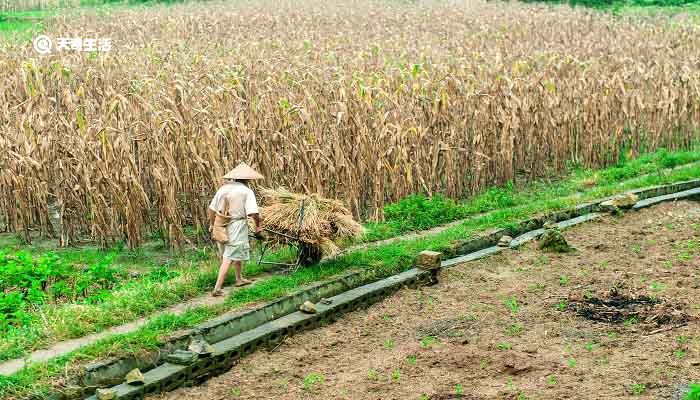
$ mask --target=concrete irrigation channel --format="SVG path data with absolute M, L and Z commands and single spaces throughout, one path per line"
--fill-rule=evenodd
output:
M 132 357 L 107 361 L 89 366 L 80 380 L 73 383 L 80 388 L 70 393 L 55 394 L 56 399 L 82 398 L 97 399 L 94 389 L 122 382 L 127 372 L 135 367 L 144 371 L 144 384 L 139 386 L 122 383 L 112 387 L 115 399 L 140 399 L 147 395 L 170 391 L 182 386 L 195 385 L 231 369 L 241 358 L 262 348 L 275 347 L 287 337 L 303 331 L 332 323 L 351 311 L 367 307 L 404 287 L 415 287 L 429 284 L 434 281 L 434 272 L 414 268 L 372 283 L 371 277 L 359 272 L 348 274 L 327 282 L 323 282 L 255 309 L 215 319 L 183 333 L 169 341 L 154 359 L 145 360 Z M 603 216 L 601 204 L 612 198 L 605 198 L 523 221 L 510 228 L 489 230 L 470 240 L 458 241 L 442 252 L 442 268 L 495 254 L 509 247 L 516 247 L 538 238 L 543 232 L 543 225 L 548 221 L 556 222 L 558 228 L 563 229 Z M 669 201 L 700 198 L 700 179 L 685 182 L 630 191 L 640 199 L 631 209 L 638 209 Z M 168 354 L 186 348 L 193 338 L 201 338 L 212 345 L 212 354 L 182 363 L 168 362 Z M 317 313 L 309 314 L 297 310 L 307 300 L 316 303 Z M 515 237 L 505 246 L 498 246 L 499 241 L 505 236 Z

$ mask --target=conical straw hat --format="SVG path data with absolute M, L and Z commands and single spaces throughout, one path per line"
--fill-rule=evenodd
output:
M 228 180 L 241 179 L 249 180 L 258 179 L 263 179 L 264 177 L 259 173 L 245 163 L 241 162 L 240 164 L 223 176 L 223 178 Z

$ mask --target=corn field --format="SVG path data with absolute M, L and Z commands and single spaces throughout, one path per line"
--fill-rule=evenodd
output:
M 206 228 L 206 204 L 226 170 L 245 160 L 266 176 L 265 185 L 342 199 L 357 217 L 381 220 L 383 205 L 416 192 L 462 197 L 521 176 L 530 180 L 574 164 L 593 167 L 614 163 L 623 151 L 627 156 L 662 147 L 673 149 L 690 147 L 700 136 L 700 44 L 698 27 L 661 17 L 634 20 L 567 8 L 461 0 L 448 2 L 342 1 L 255 1 L 123 10 L 107 16 L 58 17 L 46 23 L 49 37 L 111 37 L 112 52 L 93 54 L 66 51 L 41 57 L 29 44 L 0 46 L 0 230 L 18 232 L 27 239 L 38 233 L 60 237 L 63 244 L 92 239 L 103 245 L 122 240 L 134 247 L 156 232 L 173 248 L 186 242 L 185 227 Z

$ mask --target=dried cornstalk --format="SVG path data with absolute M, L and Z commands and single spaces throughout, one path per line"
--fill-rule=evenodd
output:
M 115 12 L 109 16 L 58 17 L 47 22 L 46 33 L 52 37 L 109 37 L 113 43 L 113 52 L 92 57 L 71 51 L 39 58 L 30 45 L 0 45 L 0 224 L 29 238 L 33 229 L 61 237 L 65 244 L 88 237 L 105 245 L 121 239 L 136 247 L 147 232 L 160 231 L 173 248 L 181 244 L 186 225 L 206 230 L 206 205 L 223 172 L 241 161 L 247 161 L 267 177 L 265 184 L 342 200 L 356 217 L 382 219 L 382 206 L 415 192 L 461 197 L 522 176 L 532 178 L 563 169 L 570 161 L 586 167 L 602 166 L 646 150 L 687 148 L 700 138 L 700 44 L 697 26 L 657 17 L 639 21 L 566 8 L 463 0 L 386 5 L 371 1 L 260 1 L 231 5 L 202 3 Z

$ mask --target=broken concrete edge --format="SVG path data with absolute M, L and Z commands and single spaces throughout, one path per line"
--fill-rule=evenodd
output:
M 333 280 L 319 283 L 251 310 L 240 311 L 210 320 L 193 329 L 187 330 L 172 338 L 161 348 L 144 356 L 138 357 L 133 356 L 99 362 L 87 367 L 84 375 L 80 380 L 72 382 L 86 389 L 81 396 L 93 393 L 96 387 L 121 382 L 128 371 L 134 368 L 139 368 L 143 371 L 148 371 L 165 362 L 167 355 L 173 351 L 186 348 L 193 333 L 201 332 L 209 343 L 215 343 L 290 313 L 295 312 L 304 301 L 311 300 L 316 301 L 323 297 L 328 297 L 372 280 L 372 277 L 361 272 L 351 272 Z M 441 267 L 446 267 L 498 253 L 502 249 L 495 246 L 503 236 L 508 235 L 515 237 L 509 247 L 516 247 L 536 238 L 542 233 L 542 226 L 547 221 L 558 221 L 561 229 L 601 216 L 597 213 L 600 203 L 615 197 L 611 196 L 532 218 L 517 223 L 514 227 L 490 229 L 481 233 L 474 238 L 454 243 L 448 249 L 439 249 L 443 253 Z M 672 201 L 674 192 L 682 192 L 700 188 L 700 179 L 634 190 L 625 193 L 634 193 L 641 199 L 653 200 L 661 196 Z M 333 288 L 327 292 L 321 288 Z M 63 396 L 58 398 L 76 398 Z
M 664 202 L 671 201 L 675 201 L 687 199 L 700 199 L 700 188 L 696 188 L 683 191 L 659 196 L 645 199 L 638 202 L 631 209 L 637 210 L 655 205 Z
M 183 386 L 193 385 L 229 370 L 237 361 L 261 348 L 270 348 L 282 342 L 285 338 L 301 332 L 332 323 L 348 312 L 367 307 L 394 293 L 404 287 L 416 287 L 430 282 L 431 272 L 414 268 L 382 280 L 361 286 L 329 298 L 330 304 L 316 303 L 317 313 L 309 314 L 298 311 L 261 325 L 255 328 L 214 344 L 214 352 L 211 357 L 200 359 L 189 365 L 180 365 L 165 363 L 149 371 L 144 374 L 145 385 L 137 386 L 122 384 L 113 387 L 116 393 L 115 399 L 126 400 L 141 399 L 147 395 L 170 391 Z M 98 400 L 93 394 L 88 400 Z
M 508 248 L 516 248 L 526 243 L 536 239 L 545 231 L 541 228 L 527 232 L 517 237 L 510 242 L 509 246 L 505 247 L 496 245 L 462 256 L 444 261 L 442 263 L 442 268 L 449 268 L 458 264 L 483 258 L 499 253 Z M 602 217 L 605 214 L 597 213 L 587 214 L 557 223 L 557 227 L 562 230 L 586 222 Z
M 156 350 L 139 354 L 99 361 L 86 366 L 82 375 L 74 379 L 72 384 L 93 390 L 98 386 L 114 384 L 121 382 L 129 371 L 135 368 L 147 371 L 166 361 L 167 355 L 173 351 L 186 349 L 193 335 L 201 334 L 208 343 L 215 343 L 290 313 L 295 312 L 304 301 L 311 301 L 315 302 L 325 297 L 329 297 L 361 285 L 373 279 L 360 271 L 353 271 L 327 281 L 316 283 L 296 292 L 251 309 L 229 313 L 223 315 L 207 321 L 193 328 L 181 331 L 167 339 L 165 343 Z

